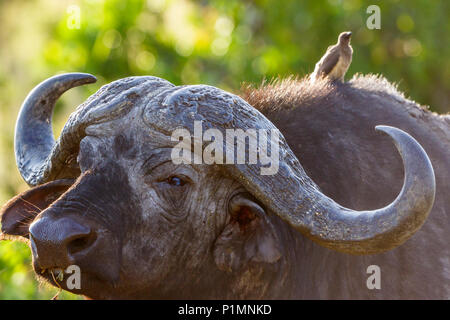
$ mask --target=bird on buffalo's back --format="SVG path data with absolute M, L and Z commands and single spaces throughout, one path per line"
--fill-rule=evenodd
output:
M 324 55 L 316 65 L 313 73 L 311 77 L 313 81 L 323 77 L 327 77 L 333 80 L 338 80 L 343 81 L 346 73 L 351 63 L 353 50 L 350 44 L 351 32 L 344 32 L 339 35 L 338 42 L 334 45 L 329 47 Z

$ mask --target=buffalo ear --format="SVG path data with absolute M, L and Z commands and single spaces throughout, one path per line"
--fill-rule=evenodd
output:
M 240 269 L 249 263 L 256 262 L 274 263 L 280 259 L 281 255 L 279 248 L 279 242 L 272 225 L 268 220 L 267 215 L 263 208 L 249 195 L 245 195 L 239 194 L 231 199 L 229 206 L 229 221 L 222 232 L 217 239 L 214 246 L 214 256 L 215 262 L 220 270 L 231 272 Z
M 70 179 L 63 179 L 49 182 L 45 184 L 37 186 L 18 195 L 7 202 L 0 210 L 1 222 L 1 230 L 4 236 L 20 236 L 28 238 L 29 232 L 29 226 L 40 212 L 44 210 L 50 205 L 73 184 L 74 180 Z

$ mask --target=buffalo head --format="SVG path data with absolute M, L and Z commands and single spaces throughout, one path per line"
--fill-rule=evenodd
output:
M 195 121 L 200 121 L 205 128 L 214 128 L 224 133 L 228 129 L 255 129 L 276 130 L 273 124 L 259 112 L 239 97 L 210 86 L 177 86 L 157 77 L 135 77 L 118 80 L 101 88 L 71 115 L 58 140 L 54 140 L 51 127 L 51 116 L 57 98 L 69 88 L 96 81 L 92 75 L 75 73 L 56 76 L 38 85 L 24 102 L 17 121 L 15 142 L 16 160 L 21 175 L 32 188 L 11 200 L 2 208 L 2 231 L 5 235 L 29 238 L 36 274 L 51 283 L 67 289 L 65 282 L 54 272 L 75 264 L 81 269 L 81 288 L 70 290 L 94 298 L 130 298 L 283 297 L 284 291 L 272 287 L 275 280 L 280 288 L 287 288 L 285 273 L 293 271 L 288 262 L 297 254 L 293 245 L 304 240 L 300 234 L 330 249 L 353 254 L 368 254 L 382 252 L 400 245 L 415 233 L 425 221 L 434 201 L 435 185 L 433 169 L 425 152 L 411 136 L 399 129 L 383 126 L 377 127 L 393 139 L 402 157 L 405 168 L 405 178 L 402 190 L 394 202 L 384 208 L 371 211 L 354 211 L 341 206 L 323 194 L 305 172 L 283 137 L 279 137 L 279 169 L 274 175 L 261 175 L 262 162 L 238 164 L 175 164 L 170 154 L 177 142 L 170 138 L 173 131 L 182 128 L 192 131 Z

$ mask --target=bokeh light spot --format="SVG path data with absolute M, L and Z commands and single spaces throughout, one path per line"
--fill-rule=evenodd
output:
M 121 35 L 120 34 L 117 30 L 113 29 L 109 29 L 111 30 L 106 31 L 102 39 L 103 43 L 107 48 L 112 49 L 119 47 L 121 43 L 122 39 Z
M 413 57 L 419 56 L 422 51 L 422 46 L 420 42 L 416 39 L 413 38 L 408 40 L 403 43 L 403 49 L 406 55 Z
M 405 33 L 412 31 L 414 28 L 414 22 L 412 18 L 409 15 L 405 14 L 401 14 L 397 19 L 396 23 L 399 30 Z
M 155 56 L 150 52 L 148 51 L 143 50 L 138 53 L 136 57 L 136 66 L 140 69 L 144 71 L 148 71 L 152 69 L 154 67 L 156 60 Z

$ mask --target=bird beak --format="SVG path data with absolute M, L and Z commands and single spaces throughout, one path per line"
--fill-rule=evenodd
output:
M 353 32 L 346 32 L 345 35 L 345 37 L 349 39 L 351 37 L 352 33 Z

